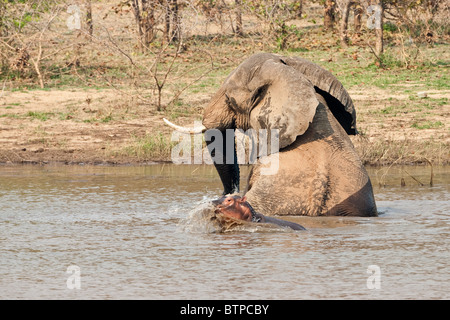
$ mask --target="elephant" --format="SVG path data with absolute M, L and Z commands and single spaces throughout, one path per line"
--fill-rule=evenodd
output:
M 256 212 L 252 207 L 247 201 L 245 196 L 241 197 L 238 195 L 226 195 L 212 202 L 215 207 L 215 214 L 222 214 L 225 216 L 250 222 L 259 223 L 268 223 L 283 227 L 287 227 L 296 230 L 306 230 L 304 227 L 296 223 L 284 220 L 266 216 Z
M 224 188 L 223 195 L 239 193 L 240 170 L 237 160 L 235 139 L 225 134 L 227 130 L 249 129 L 270 131 L 275 129 L 278 135 L 278 149 L 262 157 L 253 165 L 248 177 L 244 195 L 256 211 L 265 215 L 346 216 L 378 216 L 377 209 L 370 179 L 349 137 L 358 133 L 356 127 L 356 112 L 350 95 L 336 77 L 323 68 L 303 58 L 285 56 L 269 53 L 257 53 L 246 59 L 229 75 L 204 109 L 202 125 L 194 128 L 187 128 L 174 125 L 164 119 L 170 125 L 178 130 L 193 133 L 205 132 L 205 140 Z M 223 133 L 223 148 L 210 148 L 214 140 L 208 141 L 207 134 L 212 128 Z M 278 161 L 278 169 L 272 174 L 262 174 L 271 160 Z M 221 157 L 232 161 L 218 161 Z

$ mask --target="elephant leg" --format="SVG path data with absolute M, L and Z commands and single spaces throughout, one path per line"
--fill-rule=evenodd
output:
M 371 217 L 378 216 L 377 208 L 374 200 L 372 186 L 369 179 L 366 184 L 362 188 L 345 199 L 330 209 L 326 214 L 332 216 L 362 216 Z
M 249 175 L 248 183 L 245 195 L 249 203 L 254 207 L 256 211 L 268 216 L 279 215 L 306 215 L 311 216 L 322 215 L 324 208 L 322 205 L 329 186 L 326 182 L 325 169 L 321 166 L 321 162 L 310 161 L 306 159 L 309 155 L 300 155 L 295 149 L 287 152 L 280 152 L 278 155 L 274 154 L 270 155 L 266 164 L 258 163 L 253 167 Z M 277 172 L 273 174 L 262 174 L 264 169 L 270 166 L 270 157 L 279 156 L 279 167 Z

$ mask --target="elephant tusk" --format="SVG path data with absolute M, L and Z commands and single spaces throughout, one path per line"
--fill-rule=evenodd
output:
M 197 126 L 192 128 L 184 127 L 179 126 L 172 123 L 168 120 L 165 118 L 163 118 L 164 122 L 169 126 L 180 132 L 185 133 L 195 134 L 204 133 L 202 132 L 206 131 L 206 127 L 203 125 Z

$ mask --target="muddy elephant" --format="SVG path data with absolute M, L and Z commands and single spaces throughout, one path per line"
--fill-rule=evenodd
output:
M 236 219 L 257 223 L 267 223 L 295 230 L 306 230 L 304 227 L 296 223 L 284 220 L 271 217 L 265 216 L 255 211 L 251 205 L 247 201 L 245 196 L 241 197 L 238 195 L 226 195 L 212 202 L 215 207 L 215 214 L 219 214 Z
M 224 134 L 229 129 L 253 129 L 257 132 L 264 130 L 271 132 L 276 129 L 278 149 L 259 159 L 252 167 L 244 194 L 255 210 L 265 215 L 298 215 L 317 216 L 328 215 L 377 216 L 377 211 L 370 179 L 354 148 L 349 136 L 357 134 L 355 109 L 351 98 L 343 86 L 330 72 L 307 60 L 296 57 L 288 57 L 267 53 L 260 53 L 249 57 L 230 74 L 205 108 L 201 127 L 185 128 L 170 124 L 178 130 L 194 133 L 215 129 L 223 133 L 223 148 L 210 148 L 210 152 L 224 188 L 224 194 L 239 193 L 240 172 L 236 154 L 235 138 Z M 271 174 L 262 174 L 272 161 L 278 161 L 277 169 Z M 213 145 L 205 136 L 208 146 Z M 217 161 L 222 158 L 229 161 Z

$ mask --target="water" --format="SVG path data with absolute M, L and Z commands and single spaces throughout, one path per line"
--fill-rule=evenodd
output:
M 49 166 L 0 166 L 0 299 L 323 299 L 450 299 L 450 201 L 449 196 L 450 168 L 444 167 L 434 168 L 434 185 L 429 187 L 430 167 L 401 167 L 369 169 L 379 210 L 385 213 L 376 218 L 290 218 L 306 227 L 308 231 L 298 232 L 281 229 L 243 229 L 235 232 L 219 233 L 195 217 L 209 200 L 217 197 L 221 191 L 221 185 L 213 166 L 188 166 L 160 165 L 133 167 Z M 402 176 L 406 182 L 406 187 L 399 186 Z M 426 186 L 420 186 L 411 176 L 423 182 Z M 79 267 L 79 274 L 69 268 Z

